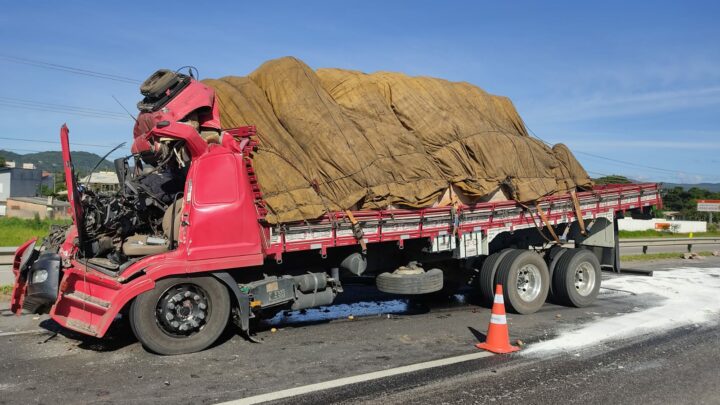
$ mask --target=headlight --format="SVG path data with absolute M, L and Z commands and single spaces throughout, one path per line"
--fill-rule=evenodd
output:
M 47 280 L 48 276 L 48 271 L 43 269 L 40 269 L 33 272 L 32 279 L 32 283 L 34 284 L 41 283 Z

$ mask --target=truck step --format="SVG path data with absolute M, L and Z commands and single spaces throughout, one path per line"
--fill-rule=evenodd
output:
M 80 321 L 76 319 L 67 319 L 66 326 L 71 329 L 93 336 L 97 336 L 97 332 L 93 326 L 84 322 Z
M 107 310 L 110 306 L 109 302 L 102 300 L 96 297 L 90 296 L 82 292 L 78 291 L 73 291 L 64 294 L 64 297 L 76 302 L 83 304 L 89 305 L 103 310 Z

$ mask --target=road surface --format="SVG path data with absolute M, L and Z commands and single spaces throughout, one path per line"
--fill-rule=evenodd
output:
M 162 357 L 147 353 L 130 335 L 117 327 L 106 340 L 91 339 L 60 330 L 53 322 L 28 316 L 17 318 L 4 311 L 0 317 L 0 403 L 213 403 L 246 399 L 245 403 L 271 396 L 281 403 L 365 402 L 370 403 L 528 403 L 567 402 L 720 403 L 720 333 L 719 324 L 720 257 L 693 261 L 668 261 L 636 264 L 632 266 L 656 271 L 653 276 L 607 274 L 598 304 L 580 309 L 546 304 L 541 311 L 530 316 L 508 315 L 511 339 L 524 341 L 524 350 L 511 356 L 485 355 L 473 347 L 486 331 L 490 311 L 468 303 L 466 295 L 456 296 L 453 301 L 428 304 L 391 298 L 362 286 L 353 287 L 338 305 L 325 309 L 277 316 L 256 334 L 264 343 L 254 345 L 231 333 L 212 349 L 190 355 Z M 318 382 L 330 389 L 316 390 Z

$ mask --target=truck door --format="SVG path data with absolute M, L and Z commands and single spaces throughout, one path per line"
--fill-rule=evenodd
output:
M 249 265 L 262 264 L 262 251 L 259 225 L 253 202 L 253 197 L 246 174 L 243 170 L 241 155 L 232 153 L 226 148 L 218 146 L 212 148 L 193 163 L 186 188 L 186 202 L 190 202 L 189 210 L 185 211 L 188 215 L 185 221 L 188 225 L 187 242 L 189 260 L 197 260 L 234 257 L 239 259 L 246 258 Z

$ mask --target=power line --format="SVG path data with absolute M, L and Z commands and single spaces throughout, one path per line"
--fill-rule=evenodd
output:
M 53 144 L 60 144 L 60 141 L 37 140 L 24 139 L 20 138 L 6 137 L 0 137 L 0 140 L 8 140 L 26 142 L 40 143 Z M 86 143 L 77 143 L 73 142 L 72 145 L 77 146 L 95 147 L 104 148 L 113 148 L 114 145 L 90 144 Z
M 690 171 L 668 169 L 649 166 L 627 161 L 607 157 L 590 153 L 579 151 L 573 151 L 573 153 L 580 154 L 621 164 L 623 164 L 637 168 L 641 168 L 673 174 L 677 176 L 680 174 L 687 174 L 714 177 L 719 177 L 716 175 L 706 173 L 688 172 Z M 534 137 L 550 147 L 554 146 L 553 145 L 536 135 L 527 125 L 523 120 L 523 123 L 528 130 L 532 135 Z
M 57 150 L 39 150 L 35 149 L 15 148 L 0 148 L 0 151 L 15 152 L 13 151 L 33 152 L 60 152 Z
M 125 120 L 129 117 L 123 116 L 119 116 L 79 111 L 61 108 L 38 105 L 26 105 L 8 102 L 0 100 L 0 106 L 10 108 L 38 111 L 47 112 L 59 113 L 80 116 L 88 118 L 97 118 L 117 120 Z
M 676 175 L 683 174 L 687 174 L 704 176 L 713 177 L 718 177 L 718 174 L 712 175 L 714 174 L 692 172 L 683 170 L 679 170 L 667 169 L 644 165 L 621 160 L 615 159 L 580 151 L 575 151 L 575 153 L 608 161 L 638 168 L 642 168 L 651 170 L 655 170 L 664 173 Z
M 126 115 L 116 111 L 98 109 L 60 104 L 51 103 L 40 101 L 7 97 L 0 96 L 0 101 L 8 103 L 15 103 L 23 105 L 44 107 L 51 108 L 64 109 L 92 114 L 97 114 L 114 116 L 122 118 L 126 118 Z
M 140 84 L 142 81 L 127 77 L 113 74 L 109 74 L 86 69 L 79 68 L 36 60 L 5 55 L 0 55 L 0 60 L 2 60 L 14 63 L 37 67 L 54 70 L 102 79 L 110 80 L 132 84 Z

